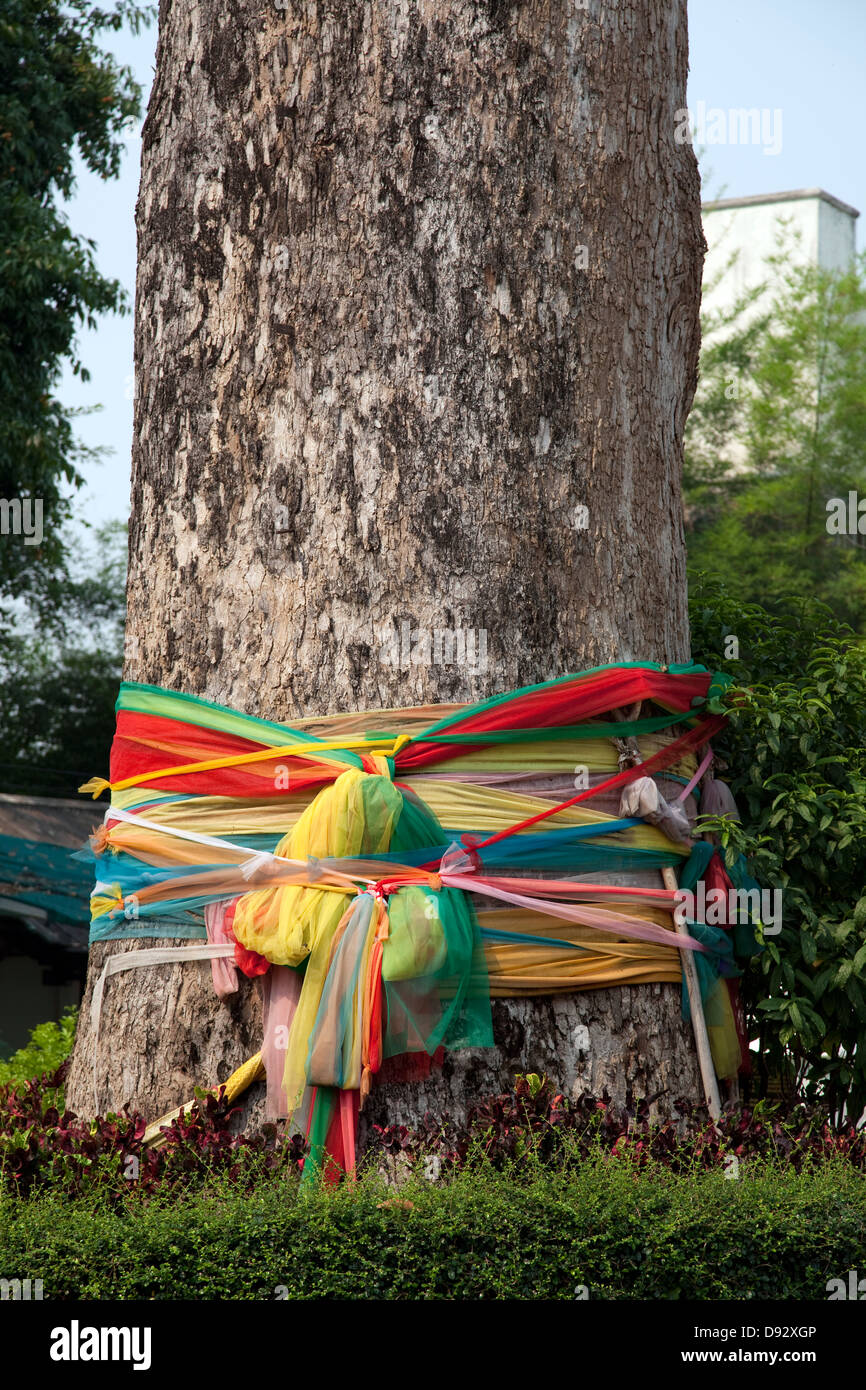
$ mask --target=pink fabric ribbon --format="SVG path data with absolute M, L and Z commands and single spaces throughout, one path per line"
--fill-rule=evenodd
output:
M 708 746 L 708 750 L 705 756 L 691 780 L 680 794 L 676 797 L 677 802 L 684 802 L 685 800 L 693 790 L 710 765 L 714 756 L 712 748 Z
M 267 1077 L 266 1114 L 269 1119 L 286 1117 L 289 1108 L 283 1082 L 289 1033 L 301 992 L 302 976 L 291 967 L 274 965 L 262 978 L 263 1000 L 263 1036 L 262 1055 Z
M 234 938 L 228 934 L 225 922 L 226 914 L 230 903 L 224 900 L 206 905 L 204 911 L 207 939 L 211 944 L 224 945 L 234 945 Z M 238 988 L 237 968 L 232 958 L 211 958 L 212 979 L 215 992 L 220 999 L 237 992 Z
M 496 898 L 519 907 L 553 916 L 612 934 L 664 945 L 677 950 L 686 949 L 707 952 L 709 948 L 687 935 L 676 933 L 654 923 L 618 914 L 614 920 L 609 913 L 583 906 L 561 903 L 504 890 L 491 878 L 441 873 L 440 877 L 443 885 Z

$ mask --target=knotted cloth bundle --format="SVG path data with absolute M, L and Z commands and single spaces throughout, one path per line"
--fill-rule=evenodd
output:
M 306 1127 L 316 1160 L 326 1151 L 351 1168 L 358 1107 L 385 1058 L 472 1046 L 492 1046 L 490 996 L 547 993 L 681 979 L 681 950 L 701 958 L 701 991 L 716 1021 L 710 1033 L 717 1073 L 735 1076 L 743 1052 L 726 979 L 735 974 L 730 931 L 709 925 L 679 936 L 671 928 L 674 892 L 646 884 L 659 869 L 680 868 L 691 882 L 707 865 L 707 845 L 686 842 L 682 807 L 666 819 L 620 814 L 620 795 L 637 777 L 658 779 L 662 801 L 679 783 L 681 803 L 695 778 L 696 752 L 725 724 L 721 701 L 728 679 L 694 664 L 624 663 L 561 678 L 472 705 L 378 711 L 277 724 L 153 686 L 121 685 L 109 783 L 96 779 L 81 790 L 112 790 L 104 825 L 90 843 L 98 874 L 93 894 L 91 940 L 171 936 L 233 943 L 236 968 L 267 981 L 264 1058 L 270 1105 Z M 221 995 L 236 987 L 236 973 L 215 947 L 214 981 Z M 640 765 L 623 766 L 617 751 L 625 737 L 640 751 Z M 637 716 L 623 721 L 616 711 L 634 705 Z

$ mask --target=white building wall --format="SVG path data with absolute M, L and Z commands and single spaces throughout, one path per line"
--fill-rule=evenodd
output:
M 858 214 L 856 210 L 818 189 L 778 194 L 723 200 L 703 205 L 703 223 L 708 249 L 704 270 L 703 309 L 710 312 L 730 309 L 744 292 L 771 277 L 765 259 L 776 251 L 779 231 L 784 224 L 799 238 L 791 253 L 793 258 L 802 263 L 818 264 L 827 269 L 845 269 L 855 256 L 855 225 Z

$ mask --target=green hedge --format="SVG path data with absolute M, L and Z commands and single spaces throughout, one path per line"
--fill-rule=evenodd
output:
M 269 1181 L 251 1196 L 223 1184 L 184 1202 L 132 1201 L 119 1216 L 99 1206 L 48 1195 L 24 1203 L 10 1198 L 0 1201 L 0 1277 L 42 1278 L 45 1298 L 122 1299 L 471 1299 L 574 1299 L 578 1285 L 587 1285 L 590 1299 L 827 1299 L 826 1283 L 853 1268 L 866 1272 L 866 1177 L 833 1161 L 799 1174 L 773 1165 L 755 1164 L 733 1181 L 716 1171 L 687 1177 L 653 1169 L 639 1173 L 627 1163 L 598 1160 L 573 1173 L 514 1177 L 492 1172 L 464 1172 L 445 1185 L 412 1180 L 396 1192 L 371 1178 L 337 1190 L 299 1190 L 295 1181 Z

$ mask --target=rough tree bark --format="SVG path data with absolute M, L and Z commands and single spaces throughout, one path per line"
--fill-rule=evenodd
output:
M 688 653 L 680 479 L 682 430 L 695 386 L 702 251 L 698 175 L 691 147 L 674 142 L 675 111 L 686 103 L 686 0 L 449 0 L 370 0 L 349 6 L 289 0 L 283 9 L 243 0 L 162 0 L 156 79 L 144 132 L 136 319 L 136 399 L 126 677 L 199 694 L 272 719 L 435 700 L 467 700 L 612 659 L 682 660 Z M 557 1000 L 498 1001 L 494 1054 L 449 1059 L 445 1074 L 420 1087 L 381 1087 L 372 1098 L 375 1119 L 407 1120 L 427 1108 L 461 1112 L 468 1097 L 500 1088 L 518 1068 L 547 1071 L 564 1086 L 700 1094 L 693 1044 L 681 1021 L 675 987 L 616 988 Z M 107 983 L 97 1067 L 99 1107 L 130 1103 L 151 1118 L 226 1075 L 260 1044 L 257 985 L 230 1007 L 214 999 L 206 963 L 121 973 Z M 412 630 L 487 632 L 487 663 L 396 664 L 385 658 L 386 638 L 408 623 Z M 93 1110 L 92 1043 L 86 1003 L 106 954 L 140 942 L 95 947 L 68 1092 L 75 1109 Z

